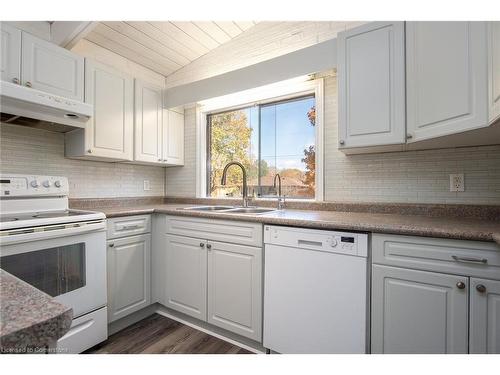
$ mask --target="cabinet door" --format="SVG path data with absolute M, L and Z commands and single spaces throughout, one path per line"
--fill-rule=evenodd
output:
M 457 133 L 486 126 L 488 125 L 487 110 L 487 79 L 486 22 L 407 22 L 406 27 L 407 80 L 407 124 L 411 142 Z
M 165 110 L 164 113 L 163 140 L 163 158 L 166 163 L 170 165 L 184 165 L 184 115 L 180 113 L 170 110 Z
M 170 235 L 166 235 L 166 306 L 199 319 L 206 321 L 207 271 L 207 263 L 206 240 Z
M 134 149 L 134 160 L 144 162 L 161 163 L 162 155 L 162 96 L 162 88 L 146 83 L 136 79 L 135 82 L 135 126 Z
M 488 22 L 488 34 L 489 68 L 489 117 L 490 123 L 500 118 L 500 22 Z
M 9 26 L 2 22 L 1 27 L 0 56 L 0 66 L 1 80 L 16 83 L 20 83 L 21 73 L 21 31 L 15 28 Z
M 372 317 L 371 322 L 372 328 L 371 347 L 372 353 L 419 353 L 423 354 L 468 353 L 468 278 L 460 276 L 375 265 L 372 268 Z
M 245 336 L 257 341 L 261 341 L 262 333 L 262 248 L 250 247 L 210 241 L 207 246 L 208 252 L 208 322 L 243 336 Z
M 52 43 L 37 38 L 29 34 L 22 32 L 22 84 L 38 90 L 50 93 L 74 100 L 83 101 L 84 97 L 84 58 Z
M 339 34 L 338 41 L 338 81 L 339 103 L 339 148 L 361 147 L 396 144 L 401 144 L 405 142 L 405 91 L 404 22 L 374 22 Z
M 127 75 L 97 62 L 87 60 L 86 64 L 85 89 L 85 101 L 94 105 L 94 113 L 86 125 L 85 134 L 87 155 L 91 156 L 108 158 L 118 160 L 133 160 L 133 111 L 134 107 L 133 86 L 133 79 Z
M 151 234 L 122 238 L 108 241 L 107 263 L 108 275 L 108 322 L 114 321 L 141 309 L 149 305 L 151 300 L 150 294 L 151 260 Z
M 485 279 L 471 278 L 471 286 L 470 291 L 471 295 L 470 306 L 470 353 L 482 354 L 491 353 L 500 354 L 500 281 L 488 280 Z

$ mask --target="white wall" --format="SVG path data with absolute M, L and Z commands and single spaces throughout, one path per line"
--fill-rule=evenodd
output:
M 76 160 L 64 158 L 64 134 L 20 126 L 1 123 L 0 128 L 0 169 L 1 173 L 37 174 L 44 175 L 67 176 L 69 180 L 71 198 L 89 198 L 149 196 L 164 196 L 165 175 L 164 168 L 127 164 Z M 143 179 L 150 180 L 151 190 L 143 191 Z
M 337 84 L 335 75 L 331 74 L 325 78 L 324 96 L 325 102 L 324 124 L 325 148 L 324 160 L 325 168 L 325 200 L 332 201 L 397 202 L 426 203 L 489 203 L 500 204 L 500 146 L 489 146 L 434 150 L 358 155 L 346 156 L 337 149 Z M 194 197 L 196 193 L 196 151 L 194 147 L 196 139 L 195 109 L 188 109 L 186 113 L 186 159 L 190 161 L 185 167 L 168 169 L 166 173 L 166 190 L 168 196 L 187 196 Z M 466 192 L 449 192 L 449 173 L 465 173 Z

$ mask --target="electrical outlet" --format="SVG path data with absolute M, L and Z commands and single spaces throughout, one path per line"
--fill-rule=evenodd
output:
M 450 191 L 453 192 L 461 192 L 465 191 L 465 189 L 464 174 L 450 174 Z
M 143 187 L 144 191 L 149 191 L 151 190 L 150 181 L 151 180 L 144 180 L 143 183 Z

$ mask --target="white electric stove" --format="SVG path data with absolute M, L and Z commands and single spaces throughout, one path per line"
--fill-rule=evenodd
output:
M 102 341 L 107 338 L 106 254 L 106 222 L 104 213 L 69 209 L 68 204 L 69 182 L 66 177 L 2 174 L 0 178 L 0 267 L 53 297 L 60 302 L 72 308 L 74 318 L 70 331 L 58 341 L 57 347 L 60 352 L 79 353 Z

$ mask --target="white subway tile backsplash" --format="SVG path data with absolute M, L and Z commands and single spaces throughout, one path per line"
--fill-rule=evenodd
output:
M 164 168 L 160 167 L 78 160 L 64 158 L 64 134 L 2 123 L 0 127 L 0 173 L 6 173 L 59 175 L 68 177 L 70 186 L 70 198 L 77 198 L 149 196 L 164 196 L 165 175 Z M 144 192 L 143 185 L 144 178 L 150 180 L 151 189 Z

